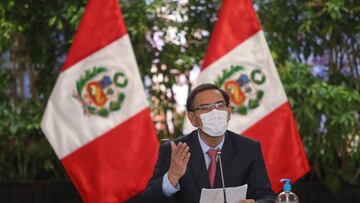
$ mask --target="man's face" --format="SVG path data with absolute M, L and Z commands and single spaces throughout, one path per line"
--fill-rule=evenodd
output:
M 214 109 L 226 111 L 228 112 L 228 121 L 230 118 L 230 107 L 227 107 L 224 98 L 220 92 L 218 90 L 214 89 L 210 89 L 201 92 L 196 95 L 193 103 L 193 107 L 194 111 L 192 112 L 188 112 L 188 117 L 193 126 L 200 128 L 202 128 L 202 123 L 200 117 L 201 114 L 207 113 Z

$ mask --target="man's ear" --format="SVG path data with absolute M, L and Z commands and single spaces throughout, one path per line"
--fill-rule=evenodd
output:
M 193 112 L 188 111 L 187 114 L 188 119 L 189 119 L 192 124 L 194 123 L 196 118 L 194 117 L 197 116 L 193 114 L 195 113 Z
M 187 114 L 189 120 L 194 127 L 199 127 L 198 118 L 195 114 L 196 113 L 192 112 L 188 111 Z
M 230 105 L 229 104 L 228 111 L 228 121 L 231 119 L 232 109 Z

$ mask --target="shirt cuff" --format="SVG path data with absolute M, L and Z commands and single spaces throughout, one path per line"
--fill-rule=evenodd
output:
M 162 183 L 162 188 L 163 194 L 167 197 L 169 197 L 176 193 L 176 192 L 180 190 L 180 187 L 179 183 L 177 183 L 175 188 L 170 182 L 168 178 L 168 172 L 164 175 Z

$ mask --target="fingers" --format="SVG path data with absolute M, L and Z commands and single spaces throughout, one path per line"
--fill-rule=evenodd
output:
M 184 161 L 186 157 L 187 153 L 188 155 L 189 149 L 189 148 L 186 143 L 183 143 L 180 147 L 178 153 L 179 159 L 182 161 Z
M 184 160 L 184 164 L 187 165 L 189 161 L 191 155 L 189 151 L 186 155 L 185 159 Z
M 190 157 L 189 148 L 186 143 L 179 142 L 176 144 L 172 141 L 170 142 L 171 146 L 171 161 L 169 169 L 168 174 L 169 179 L 173 185 L 177 183 L 181 177 L 185 174 Z
M 170 141 L 170 143 L 172 152 L 173 154 L 176 149 L 176 146 L 174 142 L 172 141 Z
M 176 146 L 175 142 L 171 141 L 170 143 L 171 145 L 172 153 L 173 153 L 177 154 L 182 144 L 182 142 L 178 142 Z
M 184 162 L 190 157 L 189 148 L 186 143 L 178 142 L 176 146 L 172 140 L 170 143 L 171 145 L 172 151 L 172 155 L 174 158 L 175 156 L 177 160 Z
M 177 155 L 179 155 L 181 151 L 180 151 L 182 147 L 183 143 L 182 142 L 178 142 L 177 147 L 177 152 L 176 150 Z

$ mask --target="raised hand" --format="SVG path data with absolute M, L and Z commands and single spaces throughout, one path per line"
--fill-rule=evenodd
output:
M 179 142 L 177 145 L 172 141 L 170 142 L 171 146 L 171 161 L 168 173 L 168 177 L 171 184 L 175 187 L 177 184 L 180 178 L 185 174 L 188 162 L 189 162 L 190 156 L 189 148 L 186 143 Z

